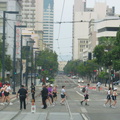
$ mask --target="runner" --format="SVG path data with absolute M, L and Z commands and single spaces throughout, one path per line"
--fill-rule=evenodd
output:
M 95 85 L 98 87 L 98 91 L 100 91 L 100 89 L 101 83 L 99 82 Z
M 4 89 L 5 100 L 5 104 L 13 105 L 14 104 L 10 102 L 10 97 L 9 97 L 11 89 L 10 84 L 8 83 L 6 83 L 5 90 Z
M 66 93 L 65 86 L 62 86 L 61 93 L 61 99 L 60 104 L 64 105 L 65 97 L 67 96 Z
M 104 103 L 104 107 L 106 107 L 106 105 L 109 101 L 109 105 L 111 108 L 111 100 L 112 102 L 111 97 L 113 92 L 112 91 L 111 87 L 110 87 L 107 92 L 107 101 Z
M 114 88 L 112 98 L 113 101 L 112 108 L 117 108 L 115 106 L 117 102 L 117 94 L 118 96 L 117 92 L 117 88 Z
M 84 99 L 80 102 L 82 106 L 83 104 L 84 100 L 85 101 L 85 105 L 90 106 L 87 104 L 89 97 L 88 91 L 90 84 L 87 84 L 86 88 L 85 86 L 84 98 Z
M 53 98 L 54 104 L 56 104 L 57 98 L 57 85 L 55 85 L 53 89 Z
M 53 104 L 54 107 L 53 100 L 53 96 L 52 92 L 53 94 L 53 89 L 51 83 L 48 88 L 48 99 L 50 103 L 50 105 L 49 106 Z

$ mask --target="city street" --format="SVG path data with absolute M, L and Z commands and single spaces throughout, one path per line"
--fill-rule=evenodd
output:
M 29 98 L 26 110 L 19 111 L 19 100 L 15 100 L 12 106 L 8 106 L 0 112 L 0 116 L 1 120 L 43 120 L 111 120 L 116 119 L 114 120 L 119 120 L 120 102 L 120 97 L 117 98 L 118 102 L 116 107 L 115 109 L 108 107 L 110 106 L 104 107 L 103 105 L 106 99 L 106 92 L 105 88 L 102 88 L 102 90 L 100 92 L 96 90 L 92 89 L 89 90 L 90 99 L 89 100 L 89 106 L 85 106 L 84 104 L 81 106 L 80 102 L 83 98 L 83 94 L 78 86 L 77 79 L 72 79 L 62 75 L 58 75 L 56 78 L 55 84 L 59 85 L 58 86 L 58 98 L 57 103 L 55 106 L 51 106 L 46 109 L 41 109 L 41 97 L 37 96 L 35 104 L 36 106 L 36 111 L 35 113 L 31 113 L 31 102 L 30 104 L 31 95 Z M 61 86 L 64 85 L 66 86 L 67 97 L 65 105 L 60 105 L 60 94 Z M 39 87 L 39 89 L 36 93 L 37 95 L 40 91 L 41 87 Z M 80 85 L 83 86 L 87 84 L 85 83 L 83 84 Z M 90 88 L 92 88 L 93 84 L 91 84 Z

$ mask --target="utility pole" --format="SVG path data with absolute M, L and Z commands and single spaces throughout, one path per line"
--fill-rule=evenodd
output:
M 5 11 L 3 11 L 3 35 L 2 40 L 3 38 L 3 42 L 2 51 L 3 49 L 2 54 L 2 80 L 4 84 L 5 82 L 5 38 L 6 40 L 5 35 L 5 25 L 6 27 L 5 23 L 6 23 Z
M 14 25 L 14 43 L 13 56 L 13 83 L 14 81 L 13 88 L 13 93 L 11 94 L 16 94 L 15 89 L 15 83 L 16 69 L 16 29 L 17 27 L 22 28 L 27 27 L 25 26 L 18 26 Z M 20 82 L 20 84 L 21 84 L 21 83 Z
M 3 39 L 2 52 L 2 80 L 4 84 L 5 82 L 5 38 L 6 40 L 5 34 L 6 20 L 6 13 L 13 14 L 19 14 L 19 12 L 17 11 L 3 11 L 3 35 L 2 39 Z

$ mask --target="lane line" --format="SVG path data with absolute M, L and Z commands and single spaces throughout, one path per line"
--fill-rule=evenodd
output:
M 80 96 L 84 97 L 84 95 L 80 93 L 77 91 L 76 91 Z
M 66 105 L 69 113 L 70 119 L 70 120 L 74 120 L 71 112 L 70 107 L 67 100 L 66 101 Z
M 86 114 L 81 114 L 84 119 L 84 120 L 88 120 L 88 118 L 84 115 Z
M 82 113 L 87 113 L 87 112 L 86 108 L 82 107 L 81 108 Z

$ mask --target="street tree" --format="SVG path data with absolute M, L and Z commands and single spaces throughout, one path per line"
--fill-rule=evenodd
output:
M 41 71 L 40 72 L 43 77 L 44 80 L 46 77 L 53 78 L 55 73 L 59 70 L 58 69 L 57 54 L 56 53 L 50 50 L 43 50 L 45 51 L 40 51 L 36 58 L 36 62 L 37 66 L 41 66 Z

